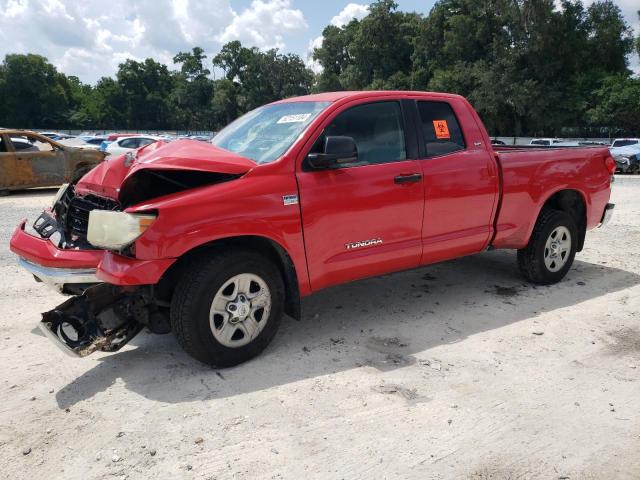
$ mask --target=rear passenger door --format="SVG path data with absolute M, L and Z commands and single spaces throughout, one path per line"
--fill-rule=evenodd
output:
M 304 159 L 297 173 L 306 253 L 311 286 L 315 290 L 357 279 L 418 266 L 421 255 L 421 239 L 424 193 L 419 161 L 415 159 L 415 135 L 408 142 L 406 133 L 412 129 L 413 125 L 406 126 L 400 101 L 386 100 L 344 107 L 327 119 L 320 135 L 316 137 L 309 153 L 321 153 L 325 137 L 346 136 L 354 139 L 359 154 L 356 162 L 325 170 L 313 170 Z
M 498 195 L 498 176 L 495 161 L 490 154 L 474 118 L 469 112 L 465 103 L 453 101 L 418 101 L 416 103 L 419 144 L 421 152 L 421 169 L 424 177 L 425 199 L 425 211 L 423 227 L 423 264 L 436 262 L 478 252 L 487 246 L 492 230 L 492 218 Z M 465 125 L 466 132 L 461 129 L 461 124 Z

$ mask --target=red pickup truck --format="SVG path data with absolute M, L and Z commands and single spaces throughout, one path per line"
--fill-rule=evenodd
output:
M 439 93 L 378 91 L 327 93 L 283 100 L 251 111 L 222 130 L 210 144 L 186 140 L 155 144 L 100 164 L 75 184 L 61 188 L 52 206 L 34 222 L 35 234 L 26 233 L 24 220 L 10 239 L 21 264 L 37 278 L 75 296 L 42 317 L 41 329 L 68 352 L 81 357 L 96 350 L 116 351 L 146 326 L 154 333 L 174 332 L 183 348 L 196 359 L 217 366 L 231 366 L 259 354 L 272 339 L 284 314 L 300 317 L 300 298 L 329 286 L 473 254 L 490 248 L 517 249 L 518 266 L 527 281 L 547 285 L 562 280 L 583 245 L 586 231 L 607 222 L 614 208 L 609 202 L 615 163 L 607 148 L 494 148 L 479 117 L 464 97 Z

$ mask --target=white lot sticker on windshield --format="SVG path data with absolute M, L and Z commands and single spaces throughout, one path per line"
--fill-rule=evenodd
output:
M 277 122 L 278 124 L 291 123 L 295 123 L 304 122 L 310 118 L 312 114 L 308 113 L 306 114 L 300 114 L 286 115 L 280 118 Z

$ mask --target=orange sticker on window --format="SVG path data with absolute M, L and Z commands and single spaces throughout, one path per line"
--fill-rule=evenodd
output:
M 438 139 L 449 139 L 451 138 L 447 122 L 446 120 L 434 120 L 433 123 L 435 131 L 436 137 Z

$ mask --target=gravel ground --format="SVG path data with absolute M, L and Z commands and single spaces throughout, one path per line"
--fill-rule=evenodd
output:
M 376 478 L 430 479 L 640 479 L 640 177 L 618 177 L 614 190 L 616 212 L 610 226 L 588 233 L 586 246 L 562 284 L 538 288 L 523 282 L 516 269 L 514 252 L 495 251 L 446 263 L 326 290 L 303 301 L 303 320 L 286 319 L 274 342 L 261 357 L 238 367 L 216 371 L 199 364 L 183 353 L 172 336 L 141 334 L 118 354 L 96 354 L 82 360 L 66 357 L 35 329 L 40 315 L 65 299 L 37 283 L 18 267 L 7 245 L 15 224 L 25 216 L 32 220 L 56 192 L 49 190 L 16 194 L 0 199 L 0 303 L 4 315 L 0 325 L 0 473 L 4 478 L 97 479 L 125 478 L 246 479 Z

